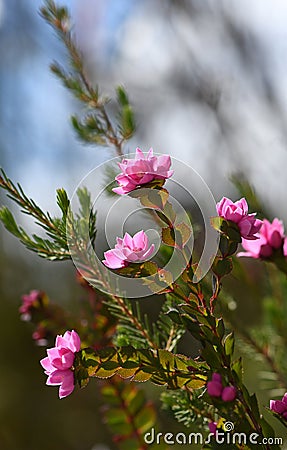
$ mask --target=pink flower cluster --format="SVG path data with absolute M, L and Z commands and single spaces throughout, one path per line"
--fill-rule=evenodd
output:
M 47 350 L 48 356 L 40 361 L 41 365 L 45 369 L 45 373 L 48 377 L 46 384 L 49 385 L 59 385 L 59 397 L 63 398 L 71 394 L 74 389 L 74 375 L 72 369 L 75 357 L 75 353 L 80 350 L 81 343 L 79 335 L 73 330 L 71 331 L 66 331 L 63 336 L 59 335 L 56 337 L 55 347 Z
M 287 420 L 287 392 L 286 392 L 283 397 L 282 400 L 270 400 L 270 409 L 275 412 L 283 416 L 284 419 Z
M 104 253 L 105 259 L 101 262 L 111 269 L 116 269 L 126 267 L 130 263 L 138 263 L 142 261 L 147 260 L 152 254 L 154 250 L 154 243 L 150 247 L 148 237 L 145 232 L 141 230 L 132 237 L 129 233 L 125 233 L 123 240 L 117 236 L 117 243 L 114 249 L 109 250 Z
M 236 394 L 237 390 L 234 386 L 230 386 L 224 387 L 223 388 L 221 375 L 217 373 L 213 373 L 212 378 L 212 380 L 207 383 L 207 391 L 210 396 L 219 398 L 219 397 L 225 402 L 231 402 L 236 398 Z
M 243 256 L 255 258 L 261 258 L 263 259 L 272 257 L 273 251 L 282 248 L 284 256 L 287 256 L 287 238 L 284 234 L 284 227 L 282 222 L 276 217 L 271 224 L 267 219 L 263 219 L 263 223 L 259 233 L 256 234 L 257 240 L 253 241 L 242 240 L 242 245 L 245 251 L 238 254 L 238 256 Z
M 226 220 L 231 221 L 237 224 L 239 228 L 240 232 L 242 238 L 249 240 L 253 240 L 257 239 L 256 232 L 257 234 L 262 225 L 262 221 L 255 218 L 256 213 L 248 214 L 248 205 L 245 198 L 243 198 L 233 203 L 229 198 L 223 197 L 221 201 L 216 204 L 217 210 L 218 215 Z
M 118 164 L 122 172 L 115 178 L 120 187 L 112 189 L 114 192 L 120 195 L 126 194 L 141 186 L 146 184 L 154 180 L 161 180 L 169 178 L 172 176 L 173 172 L 170 168 L 171 164 L 171 159 L 169 155 L 153 156 L 153 149 L 150 149 L 147 155 L 145 156 L 141 149 L 137 148 L 135 158 L 129 159 L 125 159 L 120 163 Z

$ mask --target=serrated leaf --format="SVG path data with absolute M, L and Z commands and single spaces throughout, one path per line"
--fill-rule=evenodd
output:
M 117 375 L 119 375 L 121 378 L 126 379 L 130 378 L 135 374 L 136 370 L 135 368 L 131 369 L 128 369 L 122 368 L 118 370 Z
M 175 239 L 175 233 L 173 228 L 167 227 L 162 229 L 162 241 L 167 245 L 173 247 L 175 247 L 176 244 Z
M 192 232 L 189 226 L 183 222 L 179 224 L 178 223 L 175 227 L 176 235 L 176 241 L 180 247 L 183 247 L 189 240 L 192 234 Z M 179 238 L 180 236 L 180 240 Z
M 186 387 L 190 388 L 191 389 L 200 389 L 206 385 L 206 379 L 202 379 L 196 378 L 194 379 L 193 379 L 187 383 L 186 382 Z
M 144 371 L 138 371 L 132 378 L 132 380 L 136 382 L 145 382 L 149 380 L 152 376 L 152 373 L 142 372 Z M 146 368 L 145 370 L 147 370 Z

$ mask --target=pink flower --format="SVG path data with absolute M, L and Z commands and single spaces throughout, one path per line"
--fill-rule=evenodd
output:
M 238 254 L 238 256 L 246 256 L 254 258 L 260 258 L 264 259 L 272 256 L 274 250 L 281 248 L 283 245 L 283 254 L 287 257 L 287 239 L 284 235 L 284 230 L 283 223 L 276 217 L 271 224 L 267 219 L 263 219 L 263 223 L 259 233 L 256 234 L 257 240 L 253 241 L 242 240 L 242 245 L 245 251 Z
M 217 212 L 219 216 L 225 219 L 233 222 L 237 224 L 239 228 L 241 236 L 246 239 L 251 240 L 257 239 L 256 233 L 260 230 L 262 224 L 261 220 L 255 218 L 256 213 L 248 214 L 248 205 L 245 198 L 243 198 L 234 203 L 229 198 L 223 197 L 221 201 L 217 203 Z
M 22 304 L 19 309 L 19 312 L 22 314 L 30 314 L 32 308 L 36 305 L 38 301 L 40 296 L 41 296 L 41 292 L 37 290 L 33 290 L 29 292 L 31 293 L 22 296 Z
M 154 250 L 154 243 L 149 248 L 149 242 L 148 237 L 143 230 L 138 232 L 132 237 L 126 232 L 123 239 L 117 237 L 117 243 L 114 249 L 109 250 L 104 253 L 105 259 L 101 262 L 111 269 L 116 269 L 120 268 L 125 267 L 130 263 L 137 263 L 146 260 L 150 257 Z
M 280 402 L 280 400 L 270 400 L 270 409 L 275 412 L 283 416 L 283 418 L 287 420 L 287 391 Z
M 56 339 L 55 346 L 47 351 L 48 356 L 40 361 L 40 363 L 45 370 L 45 374 L 49 376 L 46 383 L 48 385 L 59 385 L 59 397 L 63 398 L 71 394 L 74 388 L 74 375 L 72 369 L 75 357 L 75 353 L 80 350 L 81 343 L 79 335 L 73 330 L 71 332 L 66 330 L 64 336 L 58 335 Z
M 210 396 L 215 397 L 220 397 L 223 389 L 221 378 L 221 375 L 216 373 L 215 372 L 212 376 L 212 380 L 207 383 L 207 391 Z
M 171 164 L 171 159 L 169 155 L 154 156 L 151 148 L 145 157 L 144 153 L 137 147 L 135 159 L 125 159 L 120 163 L 118 164 L 122 172 L 115 178 L 120 187 L 112 189 L 114 192 L 120 195 L 126 194 L 145 184 L 157 179 L 160 180 L 166 179 L 172 176 L 173 172 L 170 168 Z
M 209 422 L 208 426 L 209 428 L 210 433 L 215 434 L 216 434 L 217 426 L 217 422 Z
M 222 392 L 221 397 L 224 402 L 229 402 L 233 401 L 236 397 L 237 390 L 236 389 L 234 386 L 228 386 L 224 388 Z

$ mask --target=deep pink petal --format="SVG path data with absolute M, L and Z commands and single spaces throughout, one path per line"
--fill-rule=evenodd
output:
M 277 249 L 281 247 L 283 240 L 283 238 L 278 230 L 274 230 L 271 234 L 269 238 L 269 242 L 271 246 L 275 249 Z
M 252 229 L 252 224 L 248 217 L 244 217 L 243 219 L 238 222 L 238 224 L 240 231 L 241 236 L 246 239 L 250 239 L 250 236 L 254 237 L 252 236 L 254 235 L 250 234 L 250 233 Z
M 270 403 L 270 409 L 279 414 L 281 414 L 285 412 L 286 410 L 286 404 L 279 400 L 271 400 Z
M 223 211 L 223 207 L 227 204 L 233 203 L 228 198 L 224 197 L 216 204 L 216 206 L 217 212 L 220 217 L 224 217 L 222 215 Z
M 259 256 L 262 258 L 268 258 L 272 256 L 273 251 L 272 247 L 268 244 L 266 244 L 261 246 Z

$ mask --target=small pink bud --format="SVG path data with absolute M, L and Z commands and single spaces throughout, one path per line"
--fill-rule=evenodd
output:
M 207 390 L 208 394 L 212 397 L 220 397 L 222 392 L 223 387 L 222 386 L 221 382 L 215 381 L 209 381 L 207 384 Z
M 222 400 L 226 402 L 232 402 L 236 397 L 236 393 L 237 391 L 235 387 L 233 386 L 228 386 L 223 389 L 221 396 Z
M 222 379 L 221 375 L 217 373 L 213 373 L 212 377 L 212 381 L 215 381 L 221 383 Z
M 209 427 L 210 433 L 215 434 L 216 434 L 217 424 L 217 422 L 209 422 L 208 427 Z

